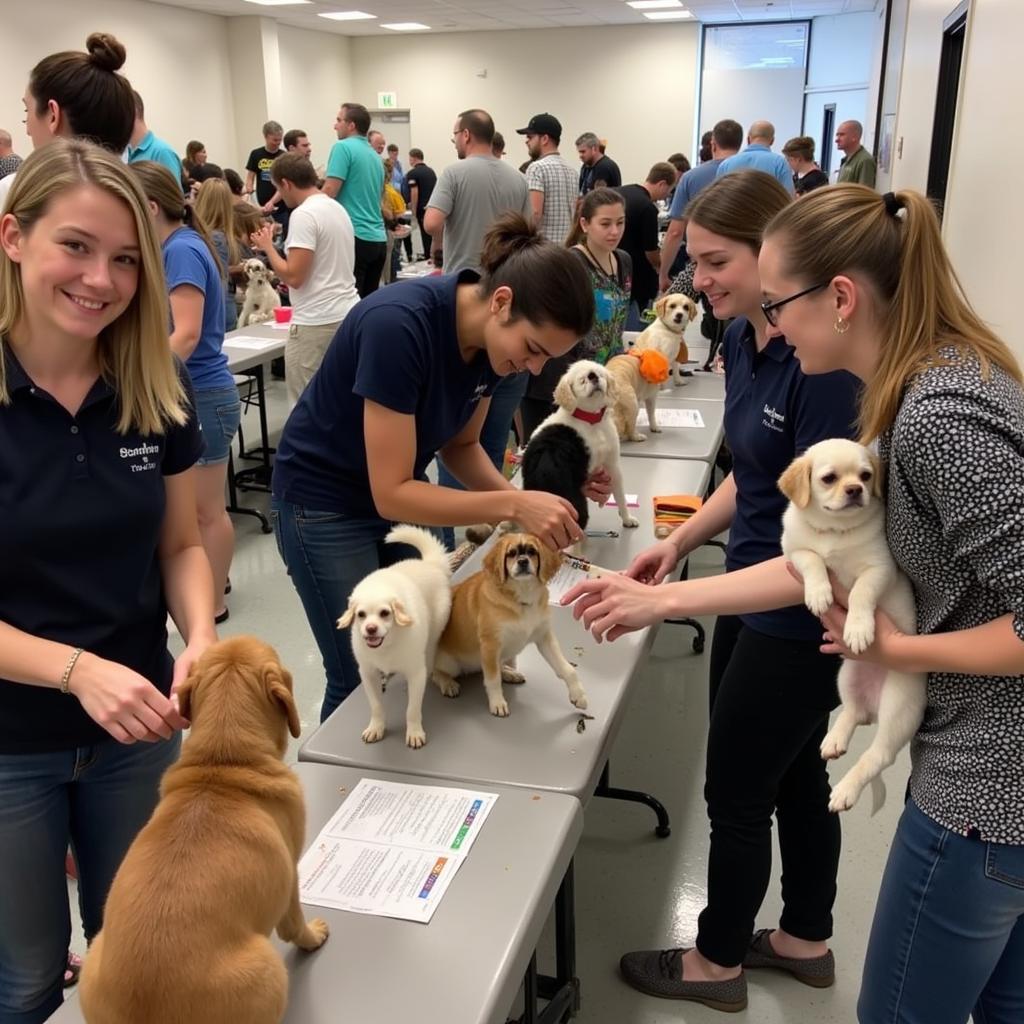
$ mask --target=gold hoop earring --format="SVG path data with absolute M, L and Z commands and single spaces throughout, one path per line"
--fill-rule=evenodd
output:
M 841 316 L 837 316 L 836 320 L 833 327 L 835 333 L 841 335 L 846 333 L 850 327 L 849 321 L 844 320 Z

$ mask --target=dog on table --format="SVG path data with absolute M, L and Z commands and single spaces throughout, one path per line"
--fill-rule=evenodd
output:
M 304 841 L 305 811 L 300 782 L 283 762 L 289 732 L 297 738 L 301 729 L 289 675 L 269 644 L 241 635 L 206 649 L 177 693 L 181 713 L 193 723 L 179 761 L 164 773 L 158 807 L 129 849 L 113 881 L 105 907 L 103 927 L 90 946 L 80 980 L 81 1007 L 87 1024 L 218 1024 L 239 1020 L 251 1024 L 280 1024 L 287 1006 L 288 978 L 284 963 L 269 941 L 270 931 L 306 951 L 316 950 L 327 939 L 328 925 L 321 919 L 306 921 L 300 904 L 296 866 Z
M 445 696 L 456 697 L 460 693 L 459 674 L 481 670 L 491 713 L 502 718 L 510 714 L 501 683 L 523 683 L 525 678 L 515 670 L 516 656 L 532 642 L 550 667 L 567 686 L 570 703 L 582 710 L 588 706 L 585 692 L 572 665 L 566 660 L 551 628 L 547 584 L 561 565 L 561 556 L 545 546 L 532 534 L 514 533 L 501 535 L 485 557 L 482 569 L 457 585 L 453 590 L 451 618 L 440 639 L 433 678 Z
M 274 318 L 274 309 L 281 307 L 281 299 L 273 284 L 273 273 L 263 262 L 255 258 L 244 260 L 243 267 L 247 282 L 244 302 L 237 326 L 242 327 L 267 322 Z
M 582 489 L 591 474 L 602 468 L 608 472 L 623 527 L 632 528 L 640 525 L 627 509 L 621 465 L 618 433 L 608 413 L 616 397 L 615 382 L 606 367 L 594 362 L 583 360 L 571 364 L 556 386 L 553 396 L 557 409 L 537 426 L 528 442 L 522 461 L 523 487 L 528 490 L 542 490 L 565 497 L 576 509 L 580 528 L 585 530 L 589 517 L 587 501 Z
M 433 664 L 438 641 L 448 620 L 451 606 L 450 566 L 447 552 L 435 536 L 424 528 L 406 525 L 393 528 L 385 538 L 385 543 L 406 544 L 420 552 L 421 559 L 406 559 L 367 575 L 353 590 L 346 610 L 337 623 L 339 630 L 352 626 L 352 647 L 359 668 L 362 686 L 371 707 L 371 720 L 361 736 L 366 743 L 379 741 L 385 734 L 385 718 L 381 693 L 391 675 L 400 674 L 407 680 L 406 744 L 417 749 L 427 743 L 422 721 L 422 705 L 429 671 Z
M 656 415 L 657 399 L 661 386 L 676 373 L 675 384 L 686 383 L 680 371 L 689 356 L 682 334 L 697 314 L 696 304 L 683 294 L 667 294 L 655 302 L 657 319 L 644 330 L 626 353 L 608 360 L 607 368 L 617 384 L 613 416 L 621 440 L 644 441 L 647 436 L 637 431 L 636 422 L 640 406 L 645 407 L 651 432 L 660 432 Z
M 876 606 L 886 612 L 904 634 L 916 633 L 916 607 L 910 583 L 896 566 L 886 541 L 880 463 L 875 455 L 854 441 L 835 439 L 816 443 L 786 469 L 778 485 L 790 502 L 783 518 L 782 550 L 804 578 L 805 602 L 811 612 L 821 616 L 834 602 L 828 570 L 851 592 L 843 640 L 855 654 L 864 651 L 874 640 Z M 865 785 L 872 783 L 874 813 L 885 799 L 880 775 L 917 731 L 925 712 L 926 675 L 902 672 L 845 659 L 837 680 L 843 708 L 820 747 L 823 758 L 834 759 L 845 753 L 857 725 L 878 722 L 878 730 L 869 748 L 832 791 L 830 809 L 838 812 L 853 807 Z

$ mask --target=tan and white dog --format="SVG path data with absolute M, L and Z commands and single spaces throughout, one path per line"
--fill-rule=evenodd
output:
M 243 262 L 243 269 L 247 279 L 247 284 L 243 306 L 237 325 L 241 327 L 267 322 L 274 318 L 274 309 L 281 307 L 281 298 L 273 285 L 273 272 L 257 258 L 251 258 Z
M 491 713 L 502 718 L 510 713 L 501 683 L 523 683 L 525 678 L 515 669 L 516 656 L 532 642 L 550 667 L 567 686 L 570 703 L 583 710 L 588 706 L 585 692 L 572 665 L 565 659 L 550 624 L 548 583 L 561 565 L 561 556 L 545 546 L 532 534 L 513 533 L 500 535 L 484 559 L 483 568 L 454 587 L 451 617 L 438 646 L 433 679 L 445 696 L 456 697 L 461 692 L 457 675 L 481 670 Z
M 655 304 L 657 319 L 642 332 L 627 352 L 608 361 L 606 367 L 616 383 L 616 399 L 613 409 L 613 418 L 621 440 L 638 442 L 646 440 L 646 435 L 637 431 L 637 418 L 641 405 L 646 409 L 650 431 L 661 432 L 657 422 L 657 399 L 660 389 L 676 372 L 677 363 L 685 363 L 687 356 L 683 333 L 697 314 L 697 307 L 689 297 L 677 293 L 663 296 Z M 657 352 L 665 364 L 657 363 L 664 373 L 653 374 L 646 369 L 643 352 Z M 677 374 L 675 381 L 677 385 L 686 382 Z
M 864 651 L 875 639 L 875 608 L 882 608 L 905 634 L 916 633 L 916 607 L 909 580 L 897 569 L 886 540 L 880 462 L 872 452 L 851 440 L 835 439 L 816 443 L 787 468 L 778 485 L 790 502 L 783 517 L 782 551 L 804 578 L 805 604 L 814 615 L 821 615 L 834 603 L 829 569 L 850 593 L 843 641 L 855 654 Z M 841 811 L 853 807 L 865 785 L 873 784 L 873 814 L 883 804 L 885 791 L 880 776 L 916 732 L 922 720 L 926 701 L 926 675 L 886 669 L 846 658 L 837 677 L 842 709 L 820 747 L 824 759 L 835 759 L 845 753 L 857 725 L 878 722 L 878 729 L 870 747 L 832 790 L 830 810 Z

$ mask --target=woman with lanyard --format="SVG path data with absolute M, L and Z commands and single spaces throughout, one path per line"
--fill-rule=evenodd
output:
M 912 745 L 909 796 L 889 852 L 868 946 L 857 1016 L 861 1024 L 965 1024 L 1016 1024 L 1024 1019 L 1024 501 L 1024 390 L 1016 357 L 969 306 L 944 248 L 937 216 L 927 197 L 908 191 L 882 196 L 859 184 L 817 190 L 772 221 L 766 233 L 760 271 L 773 333 L 785 332 L 807 374 L 846 369 L 863 381 L 860 422 L 863 440 L 876 440 L 887 469 L 887 536 L 896 561 L 913 585 L 918 605 L 918 636 L 902 636 L 885 615 L 878 613 L 874 645 L 855 657 L 842 643 L 846 595 L 824 616 L 826 651 L 928 676 L 926 713 Z
M 202 450 L 187 374 L 167 347 L 167 304 L 159 249 L 142 192 L 120 159 L 87 143 L 58 141 L 35 151 L 22 165 L 0 224 L 0 635 L 0 1024 L 41 1024 L 60 1006 L 70 931 L 65 855 L 70 841 L 78 869 L 80 906 L 87 940 L 99 931 L 106 893 L 125 852 L 157 803 L 159 777 L 177 755 L 183 721 L 169 695 L 204 649 L 214 641 L 211 575 L 195 519 L 195 463 Z M 168 612 L 188 644 L 175 663 L 167 649 Z
M 629 308 L 632 279 L 632 267 L 630 255 L 617 247 L 625 229 L 625 209 L 623 197 L 613 189 L 602 188 L 591 191 L 579 201 L 576 223 L 565 243 L 587 271 L 594 297 L 595 311 L 594 326 L 572 351 L 561 358 L 550 360 L 540 373 L 530 379 L 520 407 L 523 420 L 524 440 L 528 440 L 536 426 L 554 410 L 552 398 L 555 387 L 569 365 L 579 359 L 590 359 L 602 364 L 623 350 L 622 334 Z
M 213 573 L 215 620 L 219 625 L 229 617 L 224 598 L 234 546 L 234 529 L 224 501 L 230 446 L 240 423 L 241 408 L 237 389 L 223 350 L 225 331 L 226 277 L 211 236 L 194 206 L 185 204 L 178 184 L 168 169 L 149 160 L 130 165 L 147 195 L 162 251 L 170 301 L 172 331 L 170 337 L 171 351 L 185 362 L 195 389 L 196 409 L 207 448 L 198 462 L 196 479 L 199 528 Z
M 520 214 L 507 214 L 486 234 L 481 259 L 483 277 L 472 271 L 397 283 L 362 300 L 346 317 L 317 372 L 285 424 L 275 461 L 271 514 L 279 549 L 299 596 L 323 658 L 327 686 L 321 717 L 326 718 L 360 683 L 348 633 L 335 628 L 355 585 L 373 570 L 410 555 L 406 547 L 382 543 L 394 521 L 437 527 L 514 520 L 555 550 L 582 537 L 571 503 L 548 493 L 518 491 L 497 470 L 478 441 L 492 391 L 501 377 L 524 371 L 538 373 L 548 359 L 568 352 L 593 324 L 593 300 L 587 276 L 579 262 L 564 249 L 544 241 Z M 431 485 L 425 470 L 438 453 L 467 491 Z M 591 485 L 590 495 L 602 499 L 607 491 Z
M 574 588 L 563 599 L 599 640 L 680 615 L 718 614 L 709 664 L 710 711 L 705 794 L 711 826 L 707 905 L 700 915 L 695 947 L 626 953 L 620 964 L 626 982 L 651 995 L 699 1001 L 718 1009 L 741 1010 L 747 1001 L 745 967 L 779 967 L 810 985 L 831 985 L 835 965 L 829 947 L 840 847 L 840 820 L 828 810 L 829 780 L 819 751 L 837 695 L 838 657 L 819 652 L 821 625 L 802 605 L 802 590 L 787 576 L 779 542 L 785 501 L 775 482 L 794 457 L 820 439 L 852 435 L 856 411 L 856 381 L 847 372 L 806 377 L 785 339 L 773 331 L 762 310 L 758 257 L 761 233 L 770 218 L 790 206 L 791 197 L 775 179 L 759 171 L 740 171 L 719 178 L 686 207 L 687 249 L 695 263 L 694 284 L 709 297 L 716 318 L 734 318 L 723 339 L 726 373 L 725 434 L 734 458 L 734 469 L 696 515 L 667 538 L 638 555 L 623 575 L 609 575 Z M 656 587 L 690 552 L 726 529 L 730 530 L 725 575 Z M 753 930 L 771 877 L 771 815 L 777 819 L 783 867 L 783 912 L 777 930 Z

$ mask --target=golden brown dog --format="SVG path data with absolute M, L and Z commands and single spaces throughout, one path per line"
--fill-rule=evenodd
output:
M 299 781 L 282 761 L 289 731 L 297 738 L 301 730 L 289 676 L 272 648 L 256 638 L 239 636 L 210 646 L 177 692 L 181 713 L 193 723 L 179 761 L 163 775 L 160 804 L 134 841 L 114 879 L 106 904 L 103 927 L 92 943 L 80 978 L 81 1004 L 87 1024 L 280 1024 L 287 1005 L 288 978 L 285 966 L 267 937 L 273 930 L 305 951 L 316 949 L 327 939 L 328 925 L 318 918 L 306 923 L 299 900 L 296 865 L 304 841 L 305 809 Z
M 582 710 L 588 707 L 585 692 L 572 665 L 564 658 L 550 625 L 547 583 L 559 569 L 561 556 L 545 546 L 532 534 L 512 533 L 500 536 L 485 558 L 483 568 L 453 589 L 451 617 L 438 646 L 433 679 L 445 696 L 458 697 L 460 685 L 455 677 L 461 673 L 482 670 L 491 714 L 504 717 L 510 713 L 503 695 L 502 682 L 523 683 L 525 678 L 515 670 L 515 657 L 532 642 L 555 673 L 567 686 L 571 703 Z

